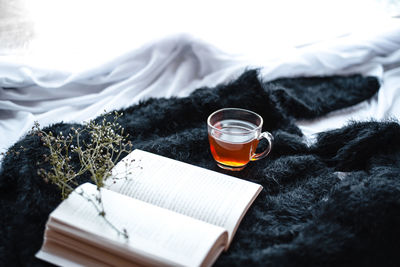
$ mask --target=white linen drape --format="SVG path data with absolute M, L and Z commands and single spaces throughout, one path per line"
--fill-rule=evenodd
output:
M 0 152 L 3 152 L 30 129 L 34 121 L 38 121 L 42 126 L 57 122 L 81 122 L 97 116 L 105 110 L 109 111 L 129 106 L 149 97 L 168 97 L 175 96 L 182 97 L 187 95 L 197 88 L 204 86 L 211 87 L 219 83 L 229 81 L 237 76 L 247 68 L 261 68 L 260 75 L 266 81 L 281 77 L 325 75 L 359 73 L 377 76 L 382 83 L 382 88 L 375 98 L 348 109 L 335 112 L 317 120 L 297 122 L 307 137 L 321 131 L 342 126 L 350 119 L 362 120 L 371 118 L 382 119 L 393 117 L 400 118 L 400 26 L 396 25 L 377 32 L 359 35 L 355 34 L 320 43 L 284 51 L 277 51 L 277 56 L 273 58 L 247 58 L 229 55 L 217 49 L 212 45 L 188 35 L 176 35 L 146 44 L 97 67 L 76 73 L 71 73 L 39 68 L 16 62 L 0 60 Z

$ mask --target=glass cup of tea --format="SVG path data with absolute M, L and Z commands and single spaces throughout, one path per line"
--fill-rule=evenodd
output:
M 262 132 L 263 118 L 258 114 L 248 110 L 237 108 L 224 108 L 214 112 L 209 116 L 207 121 L 208 127 L 208 136 L 212 155 L 218 166 L 224 169 L 236 171 L 240 171 L 251 161 L 255 161 L 266 157 L 270 152 L 272 148 L 273 136 L 268 132 Z M 268 142 L 268 147 L 262 152 L 256 154 L 256 149 L 261 138 L 265 138 Z

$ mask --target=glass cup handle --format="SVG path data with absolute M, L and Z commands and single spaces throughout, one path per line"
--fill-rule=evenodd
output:
M 263 158 L 267 156 L 270 152 L 272 148 L 272 145 L 274 138 L 271 133 L 267 132 L 262 132 L 257 139 L 259 140 L 262 138 L 268 139 L 267 140 L 269 144 L 266 150 L 262 152 L 255 154 L 252 156 L 251 161 L 255 161 Z

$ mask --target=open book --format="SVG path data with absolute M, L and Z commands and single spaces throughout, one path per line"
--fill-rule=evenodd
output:
M 93 205 L 78 193 L 82 192 L 95 198 L 98 193 L 95 185 L 87 183 L 80 186 L 50 214 L 46 227 L 43 246 L 36 256 L 41 259 L 60 265 L 85 265 L 108 266 L 158 265 L 211 266 L 222 251 L 228 248 L 242 218 L 254 200 L 262 189 L 260 185 L 184 163 L 140 150 L 134 150 L 113 168 L 113 178 L 108 179 L 105 188 L 101 189 L 102 199 L 107 218 L 113 225 L 127 230 L 129 239 L 120 235 L 101 218 Z

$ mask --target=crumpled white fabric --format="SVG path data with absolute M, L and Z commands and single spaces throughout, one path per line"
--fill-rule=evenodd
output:
M 81 122 L 97 116 L 105 110 L 109 111 L 129 106 L 149 97 L 157 97 L 186 96 L 197 88 L 205 86 L 211 87 L 217 84 L 231 80 L 248 68 L 260 68 L 260 76 L 266 81 L 281 77 L 307 76 L 360 73 L 379 77 L 382 87 L 377 97 L 353 107 L 335 112 L 317 120 L 297 122 L 305 134 L 310 137 L 317 132 L 342 126 L 350 119 L 384 119 L 392 117 L 400 118 L 399 92 L 400 82 L 400 26 L 395 26 L 373 33 L 355 34 L 316 44 L 277 52 L 275 58 L 247 58 L 229 55 L 217 49 L 212 45 L 188 35 L 176 35 L 146 44 L 97 67 L 76 73 L 37 68 L 16 62 L 0 61 L 0 153 L 4 151 L 27 132 L 36 120 L 43 126 L 62 121 L 67 122 Z
M 67 122 L 81 122 L 97 116 L 106 110 L 108 111 L 129 106 L 149 97 L 160 97 L 185 96 L 195 89 L 207 85 L 211 86 L 230 79 L 235 73 L 239 73 L 246 67 L 243 62 L 234 59 L 208 44 L 202 42 L 188 35 L 176 35 L 144 46 L 121 56 L 105 64 L 81 73 L 65 73 L 58 71 L 36 69 L 22 65 L 15 65 L 0 63 L 0 135 L 0 149 L 3 151 L 28 131 L 36 120 L 43 126 L 62 121 Z

